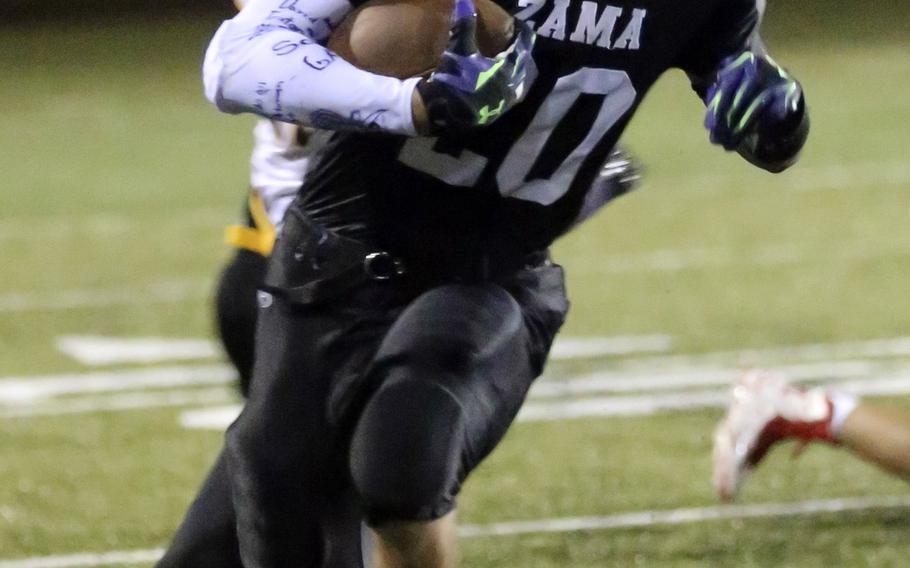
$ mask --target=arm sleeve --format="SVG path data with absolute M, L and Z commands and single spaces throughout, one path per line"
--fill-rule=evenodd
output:
M 722 60 L 727 57 L 738 53 L 748 48 L 759 54 L 765 54 L 764 45 L 759 35 L 759 28 L 765 7 L 765 0 L 721 0 L 718 5 L 694 38 L 682 53 L 682 57 L 678 64 L 688 75 L 693 88 L 703 100 L 708 89 Z
M 352 8 L 348 0 L 249 0 L 243 10 L 234 18 L 223 23 L 213 38 L 207 50 L 203 71 L 206 97 L 222 111 L 230 113 L 251 112 L 270 119 L 334 130 L 380 130 L 400 134 L 415 135 L 410 98 L 419 79 L 400 80 L 357 69 L 319 43 L 327 40 L 331 31 Z

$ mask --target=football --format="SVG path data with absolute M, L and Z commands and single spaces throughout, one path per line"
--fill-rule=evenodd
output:
M 435 68 L 447 44 L 453 7 L 453 0 L 372 0 L 351 12 L 331 35 L 327 46 L 344 59 L 358 67 L 375 73 L 404 79 L 425 74 Z M 513 17 L 491 0 L 475 0 L 478 17 L 477 38 L 481 54 L 492 56 L 507 48 L 513 34 Z

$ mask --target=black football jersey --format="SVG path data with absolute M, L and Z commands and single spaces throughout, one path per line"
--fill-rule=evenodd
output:
M 533 52 L 537 76 L 523 101 L 494 123 L 459 137 L 416 138 L 370 133 L 337 133 L 328 144 L 294 205 L 323 226 L 368 242 L 404 258 L 429 259 L 496 252 L 519 253 L 543 249 L 575 223 L 593 178 L 650 87 L 666 70 L 679 67 L 690 74 L 697 92 L 704 89 L 698 78 L 710 75 L 721 59 L 746 47 L 756 30 L 760 16 L 756 0 L 521 0 L 503 7 L 532 25 L 538 36 Z

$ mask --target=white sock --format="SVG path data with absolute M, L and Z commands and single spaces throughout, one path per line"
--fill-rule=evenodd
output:
M 856 396 L 837 391 L 828 392 L 828 397 L 832 404 L 831 429 L 834 438 L 837 439 L 842 428 L 846 420 L 860 402 Z

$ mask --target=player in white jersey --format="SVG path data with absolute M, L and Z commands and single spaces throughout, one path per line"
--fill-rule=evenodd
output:
M 230 244 L 265 255 L 270 254 L 275 235 L 275 228 L 279 226 L 285 212 L 299 189 L 310 158 L 315 151 L 313 142 L 315 131 L 290 124 L 263 119 L 258 121 L 253 131 L 255 143 L 250 161 L 250 181 L 249 212 L 255 224 L 252 230 L 248 227 L 236 226 L 229 228 L 227 237 Z

